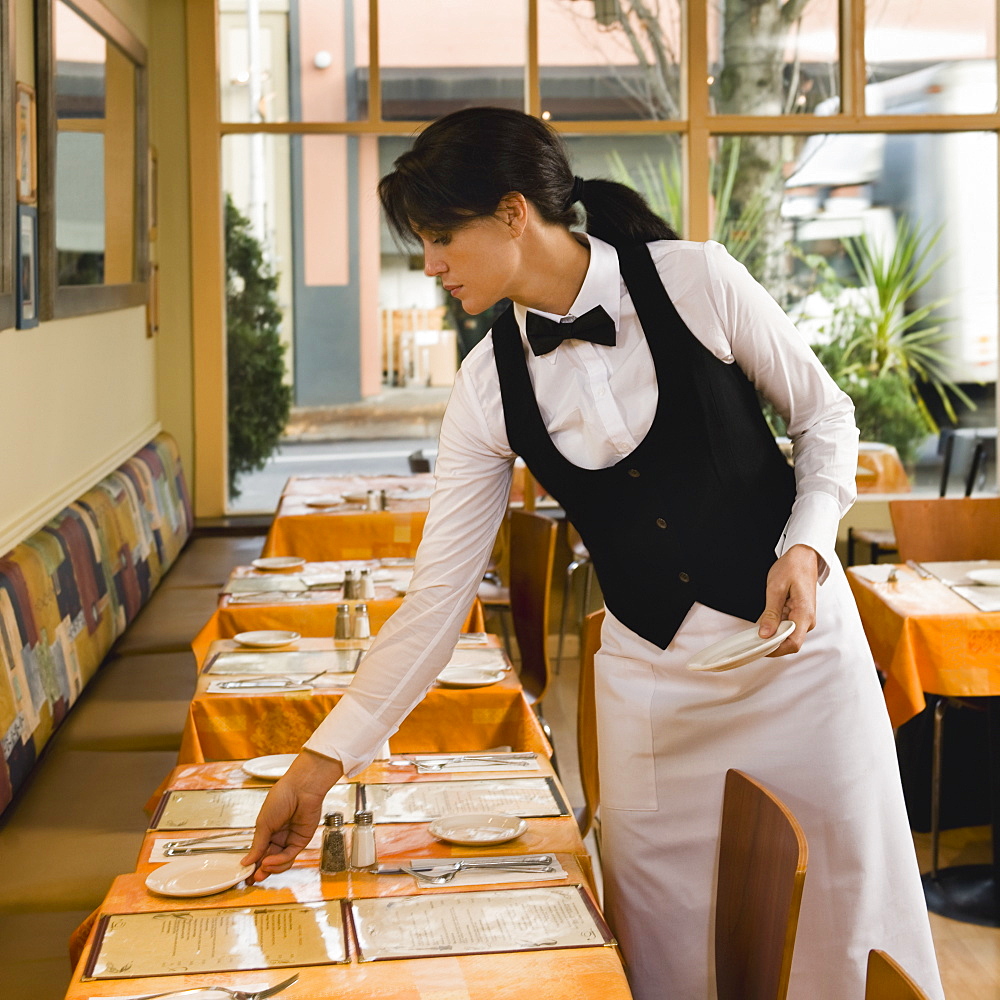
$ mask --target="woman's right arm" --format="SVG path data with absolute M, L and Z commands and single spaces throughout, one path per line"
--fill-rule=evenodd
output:
M 509 496 L 512 460 L 495 385 L 495 367 L 489 346 L 469 356 L 459 375 L 442 424 L 435 474 L 436 483 L 417 556 L 413 580 L 402 605 L 377 634 L 349 689 L 307 742 L 292 768 L 271 790 L 259 815 L 252 848 L 243 863 L 258 865 L 256 881 L 288 868 L 320 824 L 323 796 L 342 775 L 351 776 L 368 765 L 379 748 L 426 693 L 452 654 L 461 626 L 476 597 Z

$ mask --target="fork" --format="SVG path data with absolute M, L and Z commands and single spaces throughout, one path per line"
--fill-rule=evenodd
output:
M 462 763 L 481 763 L 496 766 L 512 766 L 516 767 L 525 766 L 536 758 L 534 753 L 524 754 L 492 755 L 485 754 L 477 755 L 473 754 L 459 755 L 432 760 L 415 760 L 409 761 L 419 771 L 439 771 L 451 765 Z
M 233 1000 L 264 1000 L 284 990 L 295 983 L 299 977 L 297 973 L 286 980 L 263 990 L 249 992 L 240 990 L 233 990 L 221 986 L 201 987 L 148 994 L 133 998 L 133 1000 L 155 1000 L 159 998 L 189 996 L 195 996 L 200 993 L 220 992 L 225 994 Z

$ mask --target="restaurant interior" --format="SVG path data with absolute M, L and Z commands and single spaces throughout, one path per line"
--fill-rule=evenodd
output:
M 335 785 L 323 803 L 324 822 L 288 871 L 256 885 L 241 863 L 263 797 L 344 693 L 372 639 L 404 601 L 434 486 L 434 438 L 457 370 L 499 313 L 467 316 L 381 218 L 375 186 L 425 123 L 467 106 L 512 107 L 548 121 L 563 137 L 576 174 L 627 182 L 688 240 L 722 242 L 785 309 L 854 404 L 861 435 L 854 504 L 841 520 L 836 547 L 860 613 L 895 739 L 907 811 L 945 993 L 952 1000 L 1000 996 L 1000 488 L 997 458 L 999 216 L 998 0 L 720 0 L 0 0 L 0 457 L 0 995 L 6 1000 L 95 1000 L 165 996 L 478 1000 L 538 996 L 629 1000 L 629 982 L 604 909 L 594 661 L 605 611 L 589 550 L 558 504 L 519 461 L 488 567 L 447 666 L 369 767 Z M 809 846 L 790 805 L 736 765 L 726 773 L 715 908 L 713 998 L 806 998 L 788 991 Z M 868 1000 L 927 997 L 885 947 L 868 955 Z M 765 654 L 733 647 L 690 669 L 733 671 Z M 354 466 L 339 444 L 355 440 L 384 468 Z M 795 448 L 778 413 L 764 413 L 790 465 Z M 291 457 L 302 443 L 331 445 L 309 465 Z M 279 484 L 273 503 L 254 487 L 260 474 Z

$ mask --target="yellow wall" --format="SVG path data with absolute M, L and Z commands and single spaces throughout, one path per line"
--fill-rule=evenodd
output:
M 150 50 L 151 141 L 158 147 L 160 160 L 160 236 L 156 251 L 161 263 L 161 333 L 148 340 L 144 307 L 45 323 L 32 330 L 0 330 L 0 468 L 4 485 L 0 491 L 0 554 L 8 550 L 145 443 L 161 426 L 177 436 L 189 478 L 193 467 L 193 433 L 191 407 L 190 297 L 183 0 L 105 0 L 106 5 Z M 16 79 L 34 85 L 32 0 L 15 0 L 13 7 L 16 37 Z

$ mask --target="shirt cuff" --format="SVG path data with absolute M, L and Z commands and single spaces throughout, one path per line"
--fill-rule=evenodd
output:
M 305 749 L 339 761 L 343 768 L 345 777 L 352 777 L 369 766 L 384 743 L 397 731 L 398 727 L 386 728 L 384 720 L 375 719 L 351 697 L 348 690 L 304 744 Z
M 815 550 L 820 557 L 818 583 L 824 583 L 830 571 L 830 564 L 837 560 L 836 549 L 837 532 L 841 518 L 840 506 L 831 495 L 824 493 L 811 493 L 796 498 L 777 552 L 779 557 L 796 544 L 803 544 Z

